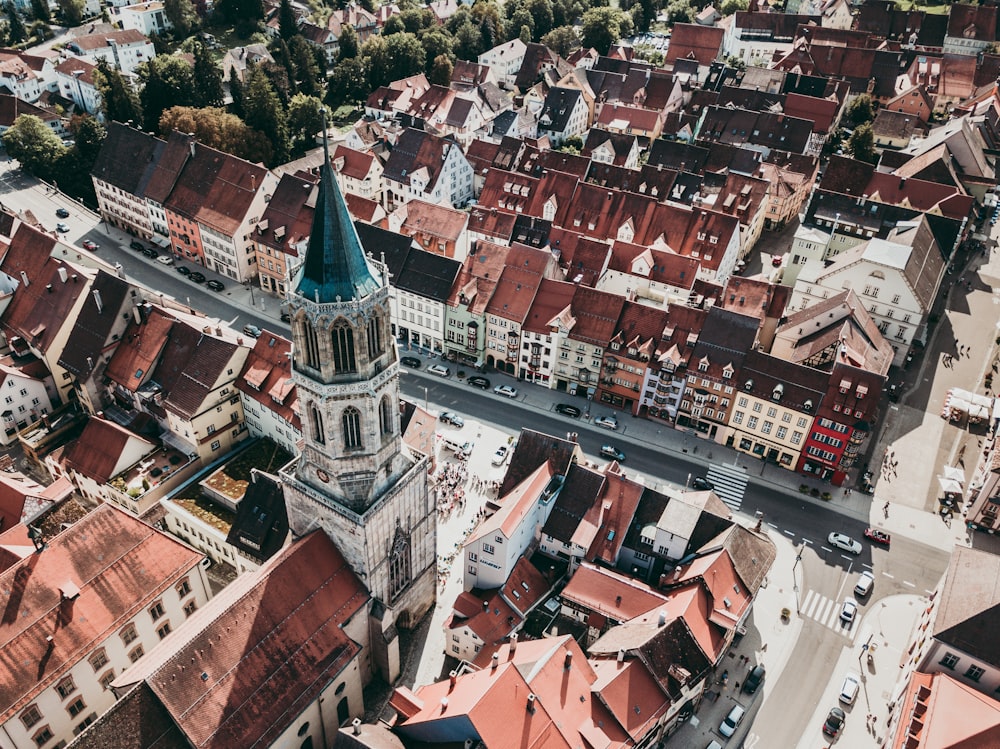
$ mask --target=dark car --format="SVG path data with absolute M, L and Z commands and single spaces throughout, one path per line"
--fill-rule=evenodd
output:
M 260 338 L 262 331 L 257 325 L 248 324 L 243 327 L 243 333 L 248 336 L 255 338 Z
M 182 265 L 176 267 L 177 272 L 185 276 L 190 276 L 191 272 L 190 269 Z
M 703 477 L 699 476 L 693 479 L 692 484 L 692 488 L 701 491 L 707 491 L 714 490 L 714 484 Z
M 142 249 L 142 254 L 152 259 L 158 258 L 160 253 L 156 249 L 149 247 L 145 247 L 147 248 Z
M 201 272 L 193 271 L 188 274 L 188 279 L 197 284 L 205 283 L 206 278 Z
M 207 282 L 207 287 L 214 291 L 219 292 L 223 291 L 225 288 L 224 284 L 218 280 L 212 279 Z
M 280 315 L 280 319 L 281 321 L 286 323 L 290 323 L 291 319 L 291 316 L 289 312 L 282 312 Z
M 491 383 L 488 378 L 476 375 L 468 378 L 468 384 L 483 390 L 489 390 Z
M 143 244 L 136 240 L 131 240 L 129 246 L 131 249 L 136 251 L 143 252 L 145 248 Z
M 403 356 L 400 360 L 403 365 L 409 367 L 418 369 L 422 367 L 422 363 L 420 359 L 410 356 Z
M 600 450 L 601 456 L 609 457 L 619 462 L 624 462 L 626 457 L 624 452 L 612 445 L 603 445 Z
M 573 418 L 578 418 L 582 413 L 580 408 L 576 406 L 568 404 L 557 404 L 554 409 L 556 413 L 569 416 Z
M 845 712 L 838 707 L 834 707 L 830 711 L 823 726 L 823 733 L 832 737 L 836 737 L 842 729 L 846 716 Z
M 765 677 L 765 669 L 763 665 L 758 665 L 750 671 L 745 680 L 743 686 L 743 691 L 749 694 L 754 694 L 757 690 Z
M 67 218 L 70 216 L 70 212 L 65 208 L 60 207 L 56 211 L 56 216 L 59 218 Z

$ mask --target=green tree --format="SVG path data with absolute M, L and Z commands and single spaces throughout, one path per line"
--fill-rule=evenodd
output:
M 854 158 L 858 160 L 873 164 L 878 160 L 872 127 L 870 123 L 866 123 L 857 127 L 848 140 L 847 146 Z
M 444 29 L 440 27 L 436 27 L 433 29 L 427 30 L 421 33 L 419 38 L 425 52 L 425 59 L 427 60 L 429 68 L 433 68 L 434 62 L 438 56 L 443 55 L 453 61 L 455 56 L 453 51 L 454 41 L 450 34 Z
M 368 82 L 362 61 L 358 58 L 350 58 L 337 63 L 331 74 L 326 101 L 332 106 L 336 107 L 346 103 L 355 103 L 363 99 L 368 91 Z
M 424 49 L 416 35 L 407 33 L 393 35 L 386 40 L 387 50 L 389 55 L 390 65 L 389 72 L 391 80 L 397 80 L 424 72 L 426 60 L 426 55 Z
M 729 16 L 741 11 L 746 11 L 748 7 L 748 0 L 723 0 L 719 8 L 720 13 L 724 16 Z
M 691 5 L 689 0 L 675 0 L 666 6 L 668 21 L 671 25 L 678 23 L 692 23 L 696 15 L 696 11 Z
M 487 17 L 482 20 L 479 25 L 479 29 L 481 37 L 481 46 L 484 51 L 491 49 L 499 43 L 501 37 L 493 20 Z
M 65 154 L 67 150 L 61 141 L 41 119 L 32 115 L 20 115 L 2 137 L 3 143 L 10 157 L 16 159 L 26 171 L 43 179 L 51 179 L 55 174 L 55 165 Z
M 200 107 L 219 106 L 223 104 L 224 97 L 221 73 L 212 56 L 204 44 L 200 43 L 195 44 L 194 55 L 193 78 L 193 104 Z
M 527 0 L 526 7 L 532 19 L 532 33 L 534 39 L 539 39 L 550 31 L 553 27 L 554 20 L 553 11 L 551 0 Z
M 51 21 L 51 11 L 47 0 L 31 0 L 31 7 L 34 18 L 47 24 Z
M 281 0 L 278 11 L 279 30 L 279 34 L 281 38 L 287 41 L 298 33 L 298 25 L 296 17 L 291 5 L 290 0 Z
M 164 0 L 164 14 L 173 26 L 173 34 L 175 38 L 182 39 L 190 36 L 193 31 L 197 28 L 199 21 L 195 7 L 190 0 Z
M 135 93 L 118 70 L 111 68 L 107 60 L 101 59 L 96 63 L 95 81 L 101 97 L 103 111 L 107 121 L 130 122 L 136 127 L 140 127 L 143 121 L 141 108 L 138 98 Z
M 344 25 L 340 36 L 338 40 L 338 62 L 347 59 L 357 57 L 359 52 L 359 42 L 356 30 L 351 25 Z
M 581 31 L 581 38 L 584 47 L 593 47 L 600 55 L 606 55 L 613 44 L 617 43 L 622 36 L 629 36 L 632 32 L 632 22 L 630 16 L 619 9 L 607 7 L 596 7 L 588 10 L 583 15 Z
M 367 77 L 370 88 L 374 89 L 387 84 L 392 81 L 390 69 L 391 63 L 388 48 L 387 39 L 382 36 L 372 36 L 362 45 L 361 54 L 364 69 L 367 73 Z
M 141 66 L 138 72 L 140 79 L 144 83 L 140 96 L 140 101 L 144 115 L 145 130 L 157 131 L 163 111 L 174 106 L 191 106 L 195 104 L 195 90 L 192 67 L 182 58 L 175 56 L 157 56 Z
M 870 122 L 875 118 L 875 110 L 874 103 L 870 94 L 864 93 L 853 99 L 847 108 L 846 113 L 847 119 L 852 125 L 857 126 Z
M 289 139 L 286 115 L 280 100 L 267 76 L 259 65 L 248 71 L 244 93 L 244 120 L 249 127 L 263 133 L 272 146 L 272 154 L 267 163 L 270 167 L 282 163 L 287 159 L 289 148 Z
M 484 50 L 481 33 L 478 27 L 468 21 L 460 27 L 457 31 L 453 48 L 455 56 L 460 59 L 475 62 Z
M 581 43 L 580 38 L 576 30 L 573 26 L 562 26 L 554 29 L 544 36 L 540 41 L 547 47 L 562 57 L 566 58 L 575 51 L 581 47 Z
M 165 138 L 173 130 L 193 134 L 200 143 L 254 162 L 267 162 L 271 155 L 271 147 L 262 133 L 252 130 L 238 117 L 220 108 L 210 107 L 202 108 L 174 107 L 165 111 L 161 117 L 159 131 Z
M 508 37 L 513 38 L 520 35 L 522 27 L 527 26 L 533 37 L 535 28 L 533 28 L 534 20 L 531 14 L 525 6 L 522 5 L 517 7 L 513 14 L 510 17 L 507 26 Z
M 230 77 L 229 84 L 230 95 L 232 98 L 232 103 L 230 107 L 232 113 L 238 117 L 242 118 L 244 111 L 243 107 L 244 97 L 244 87 L 242 82 L 233 71 Z
M 490 0 L 477 0 L 470 12 L 473 20 L 479 27 L 482 37 L 482 45 L 484 50 L 492 49 L 505 38 L 505 19 L 497 3 Z
M 411 8 L 400 12 L 402 13 L 395 17 L 401 19 L 406 31 L 416 34 L 425 29 L 433 27 L 437 25 L 435 16 L 429 9 L 421 8 Z
M 94 163 L 107 135 L 105 128 L 94 118 L 88 115 L 74 116 L 68 124 L 74 139 L 74 146 L 70 148 L 59 158 L 55 168 L 58 178 L 60 189 L 76 198 L 92 204 L 96 204 L 96 197 L 90 176 Z
M 298 92 L 311 96 L 322 98 L 324 85 L 324 73 L 317 64 L 312 47 L 301 35 L 295 35 L 289 42 L 288 46 L 295 77 Z
M 297 156 L 303 154 L 311 147 L 315 145 L 315 137 L 323 128 L 322 103 L 318 98 L 300 93 L 295 95 L 289 103 L 287 116 L 288 130 L 292 141 L 293 155 Z
M 80 25 L 83 20 L 85 9 L 85 0 L 56 0 L 60 9 L 62 18 L 66 26 L 73 27 Z
M 428 77 L 430 83 L 446 87 L 450 85 L 454 67 L 450 59 L 445 55 L 438 55 L 433 62 L 432 68 Z
M 8 18 L 8 41 L 12 44 L 18 44 L 27 40 L 28 35 L 24 25 L 18 13 L 12 3 L 8 3 L 5 8 Z
M 264 14 L 263 0 L 218 0 L 215 5 L 215 12 L 223 18 L 236 25 L 237 34 L 242 38 L 247 38 L 256 30 L 259 23 L 263 20 Z
M 387 37 L 399 33 L 403 33 L 407 32 L 406 25 L 399 14 L 389 17 L 384 24 L 381 32 L 382 36 Z

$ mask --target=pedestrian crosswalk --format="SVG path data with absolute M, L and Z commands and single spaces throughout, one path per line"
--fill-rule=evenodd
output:
M 745 470 L 737 466 L 722 464 L 716 464 L 710 466 L 705 477 L 714 485 L 714 492 L 732 511 L 739 511 L 748 481 L 748 477 Z
M 842 607 L 842 601 L 832 600 L 812 590 L 808 590 L 799 608 L 800 615 L 809 618 L 826 627 L 847 637 L 850 641 L 854 641 L 859 623 L 856 619 L 853 623 L 845 623 L 840 618 Z

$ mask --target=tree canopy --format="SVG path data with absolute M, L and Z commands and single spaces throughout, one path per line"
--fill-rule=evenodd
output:
M 561 26 L 554 29 L 541 38 L 541 43 L 562 57 L 566 58 L 575 51 L 581 47 L 581 41 L 579 35 L 573 26 Z
M 606 55 L 612 45 L 618 42 L 621 37 L 632 35 L 632 21 L 630 15 L 616 8 L 606 7 L 593 7 L 586 11 L 583 16 L 581 30 L 581 38 L 584 47 L 593 47 L 600 55 Z
M 164 112 L 161 118 L 158 131 L 166 138 L 172 130 L 195 134 L 198 142 L 253 162 L 265 162 L 270 158 L 271 150 L 266 138 L 262 133 L 252 130 L 238 117 L 219 108 L 172 107 Z
M 286 113 L 270 81 L 259 66 L 248 70 L 243 96 L 244 120 L 248 126 L 262 133 L 268 140 L 272 147 L 271 157 L 265 161 L 269 167 L 285 162 L 289 152 L 289 138 Z
M 1 137 L 10 157 L 16 159 L 25 170 L 43 179 L 51 180 L 56 172 L 56 165 L 68 150 L 62 142 L 42 120 L 35 115 L 19 115 L 13 125 Z
M 878 160 L 872 127 L 870 123 L 866 123 L 857 127 L 848 140 L 847 147 L 855 159 L 873 164 Z
M 102 105 L 106 121 L 130 122 L 138 128 L 142 123 L 142 112 L 138 99 L 131 87 L 127 84 L 119 71 L 111 67 L 105 59 L 99 59 L 96 66 L 95 78 L 98 90 L 101 95 Z
M 72 27 L 80 25 L 83 21 L 85 9 L 85 0 L 57 0 L 61 15 L 65 25 Z
M 140 100 L 144 116 L 145 130 L 154 131 L 158 128 L 161 115 L 165 110 L 175 106 L 195 106 L 195 86 L 192 67 L 182 58 L 175 56 L 165 56 L 161 55 L 150 60 L 139 69 L 139 76 L 143 83 Z
M 195 7 L 190 0 L 164 0 L 164 14 L 173 26 L 173 34 L 175 38 L 183 39 L 189 36 L 197 28 L 199 21 Z

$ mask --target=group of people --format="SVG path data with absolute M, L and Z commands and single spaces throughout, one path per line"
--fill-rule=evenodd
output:
M 465 494 L 465 485 L 468 479 L 468 473 L 467 466 L 463 463 L 457 463 L 443 462 L 439 469 L 431 476 L 432 490 L 435 494 L 436 505 L 441 518 L 446 520 L 456 508 L 460 510 L 464 509 L 466 499 Z

